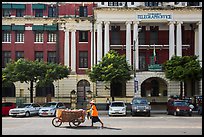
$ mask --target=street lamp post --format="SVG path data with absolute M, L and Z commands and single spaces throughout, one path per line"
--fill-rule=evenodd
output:
M 139 32 L 143 29 L 139 28 L 138 27 L 138 31 L 137 35 L 136 40 L 133 41 L 133 56 L 134 54 L 133 59 L 134 59 L 133 62 L 133 66 L 134 80 L 134 94 L 136 94 L 138 89 L 138 81 L 136 77 L 136 53 L 135 55 L 136 48 L 135 50 L 136 43 L 138 39 L 138 36 Z

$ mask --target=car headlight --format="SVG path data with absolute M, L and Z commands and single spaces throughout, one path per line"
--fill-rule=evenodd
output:
M 189 109 L 189 111 L 192 111 L 192 109 Z
M 127 109 L 123 108 L 122 111 L 125 111 Z
M 180 111 L 178 107 L 176 110 L 176 111 Z

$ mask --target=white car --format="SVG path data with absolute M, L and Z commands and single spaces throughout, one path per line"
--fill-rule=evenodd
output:
M 40 105 L 36 103 L 23 103 L 23 104 L 19 106 L 16 108 L 14 108 L 9 110 L 9 116 L 15 117 L 18 116 L 24 116 L 28 117 L 32 115 L 38 115 L 39 109 L 40 109 Z
M 126 112 L 126 107 L 127 107 L 124 102 L 125 101 L 115 101 L 111 102 L 111 103 L 109 107 L 108 115 L 110 116 L 117 115 L 124 115 L 124 117 L 127 113 Z
M 56 114 L 56 109 L 66 109 L 66 105 L 65 107 L 64 103 L 58 102 L 49 102 L 45 104 L 44 104 L 39 111 L 38 115 L 41 116 L 55 116 Z

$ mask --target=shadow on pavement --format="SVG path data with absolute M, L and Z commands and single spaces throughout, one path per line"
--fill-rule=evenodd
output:
M 117 128 L 105 127 L 102 128 L 98 126 L 92 126 L 94 127 L 88 126 L 83 126 L 73 127 L 67 126 L 63 126 L 59 128 L 65 128 L 78 129 L 104 129 L 117 130 L 121 130 L 121 128 Z

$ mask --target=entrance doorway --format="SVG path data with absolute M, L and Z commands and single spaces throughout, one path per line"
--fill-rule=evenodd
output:
M 81 108 L 86 109 L 87 104 L 87 100 L 86 95 L 87 91 L 90 91 L 90 84 L 87 80 L 83 79 L 84 80 L 80 80 L 77 85 L 77 108 L 80 109 Z

